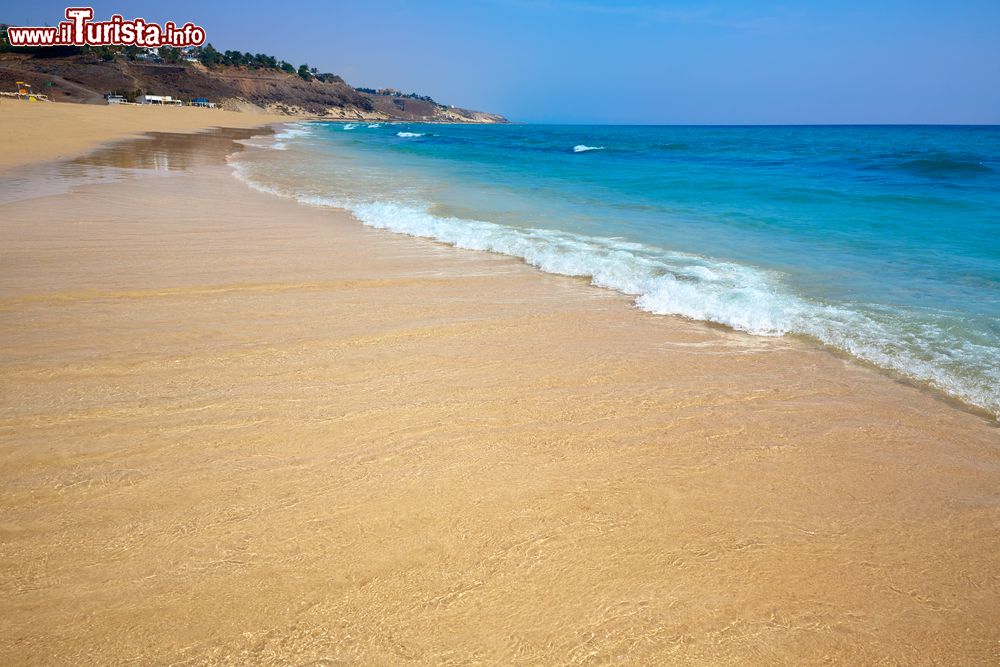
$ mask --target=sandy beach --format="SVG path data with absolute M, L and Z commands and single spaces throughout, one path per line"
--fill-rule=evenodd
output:
M 77 156 L 105 142 L 156 131 L 192 132 L 211 127 L 250 128 L 289 120 L 285 115 L 247 113 L 192 107 L 165 107 L 126 105 L 111 105 L 107 106 L 74 104 L 26 103 L 9 99 L 0 99 L 0 147 L 0 172 L 28 164 Z
M 996 422 L 918 387 L 794 337 L 766 338 L 632 309 L 627 298 L 576 279 L 540 273 L 518 261 L 365 228 L 344 212 L 303 206 L 244 187 L 223 160 L 237 134 L 168 134 L 114 144 L 64 165 L 42 163 L 139 130 L 185 132 L 208 126 L 253 127 L 273 120 L 266 117 L 184 109 L 117 110 L 53 105 L 42 115 L 0 102 L 4 174 L 0 175 L 0 514 L 0 664 L 996 664 L 1000 659 L 1000 440 Z M 73 179 L 103 165 L 127 166 L 127 179 L 76 183 Z M 30 197 L 30 183 L 62 179 L 73 188 Z

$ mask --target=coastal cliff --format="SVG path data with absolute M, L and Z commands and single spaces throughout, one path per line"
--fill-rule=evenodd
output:
M 505 123 L 506 119 L 500 115 L 443 105 L 423 96 L 360 92 L 336 75 L 266 66 L 218 64 L 207 66 L 200 62 L 180 59 L 176 62 L 145 62 L 117 54 L 76 53 L 65 54 L 0 52 L 0 91 L 14 91 L 17 80 L 32 83 L 35 92 L 43 94 L 53 101 L 105 105 L 105 95 L 112 92 L 133 98 L 139 94 L 168 95 L 186 102 L 203 97 L 222 109 L 276 113 L 293 116 L 319 116 L 338 119 L 489 123 Z

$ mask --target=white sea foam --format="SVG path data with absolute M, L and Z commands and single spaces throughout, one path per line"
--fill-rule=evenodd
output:
M 372 129 L 378 128 L 382 126 L 378 123 L 367 124 L 367 128 Z
M 359 125 L 352 123 L 348 123 L 344 125 L 343 126 L 342 130 L 348 131 L 356 129 Z
M 484 221 L 431 215 L 427 207 L 388 201 L 370 201 L 281 192 L 248 176 L 240 162 L 232 162 L 237 176 L 256 189 L 293 198 L 304 204 L 348 209 L 365 225 L 404 234 L 433 239 L 456 247 L 510 255 L 549 273 L 590 278 L 592 284 L 634 296 L 636 307 L 654 313 L 714 322 L 755 335 L 778 336 L 791 333 L 809 336 L 872 363 L 933 385 L 968 402 L 1000 415 L 1000 358 L 995 358 L 994 370 L 981 377 L 970 377 L 966 370 L 969 360 L 987 361 L 999 356 L 995 348 L 954 340 L 945 325 L 938 327 L 922 322 L 906 321 L 908 315 L 895 312 L 873 313 L 803 298 L 787 286 L 781 274 L 743 265 L 616 239 L 593 237 L 546 229 L 517 228 Z
M 292 123 L 285 126 L 273 136 L 274 140 L 271 147 L 277 150 L 287 150 L 287 140 L 288 140 L 310 135 L 313 130 L 305 123 Z
M 418 133 L 403 131 L 397 132 L 397 136 L 403 138 L 412 138 L 425 136 L 425 133 Z
M 598 147 L 587 146 L 585 145 L 582 144 L 574 146 L 573 150 L 576 153 L 588 152 L 591 151 L 604 150 L 604 146 Z

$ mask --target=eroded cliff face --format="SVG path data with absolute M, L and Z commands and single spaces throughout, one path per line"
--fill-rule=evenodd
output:
M 43 58 L 20 54 L 4 54 L 0 59 L 0 90 L 14 91 L 15 81 L 28 81 L 39 92 L 58 102 L 105 104 L 104 95 L 112 91 L 141 91 L 152 94 L 168 95 L 185 100 L 203 96 L 224 109 L 243 111 L 266 111 L 286 114 L 348 119 L 494 123 L 507 121 L 500 115 L 442 106 L 423 100 L 372 95 L 359 92 L 339 78 L 327 81 L 305 80 L 296 75 L 274 70 L 258 70 L 226 66 L 209 69 L 197 63 L 169 64 L 145 64 L 118 58 L 108 62 L 86 55 Z

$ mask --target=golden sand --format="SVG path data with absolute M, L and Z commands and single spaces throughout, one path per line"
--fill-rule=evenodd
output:
M 246 113 L 207 108 L 121 105 L 88 105 L 61 103 L 29 102 L 0 98 L 0 171 L 41 161 L 74 157 L 105 142 L 147 132 L 189 132 L 212 127 L 249 128 L 289 120 L 286 116 Z
M 0 232 L 0 664 L 957 664 L 996 664 L 1000 657 L 1000 441 L 995 423 L 801 341 L 755 337 L 630 309 L 626 299 L 575 279 L 545 275 L 509 258 L 460 250 L 362 227 L 344 213 L 305 207 L 244 188 L 224 166 L 197 164 L 168 176 L 85 187 L 4 207 Z M 119 157 L 168 146 L 181 155 L 208 143 L 203 137 L 165 137 L 117 149 Z

